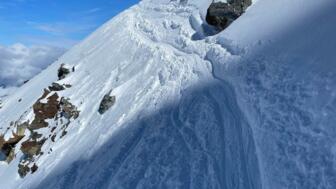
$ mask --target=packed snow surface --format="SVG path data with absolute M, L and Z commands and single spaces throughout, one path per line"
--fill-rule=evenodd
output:
M 164 188 L 273 189 L 291 188 L 304 189 L 336 189 L 336 55 L 334 51 L 336 45 L 335 0 L 308 1 L 304 0 L 257 0 L 243 15 L 224 31 L 214 36 L 206 36 L 204 17 L 211 0 L 170 1 L 166 0 L 145 0 L 111 20 L 45 70 L 6 99 L 0 112 L 0 130 L 8 138 L 11 133 L 7 128 L 11 121 L 32 119 L 32 106 L 41 95 L 46 87 L 57 80 L 57 70 L 63 62 L 67 67 L 75 67 L 76 71 L 58 82 L 73 85 L 69 89 L 59 92 L 60 96 L 68 97 L 80 110 L 79 118 L 71 123 L 67 134 L 63 139 L 54 143 L 47 141 L 41 150 L 53 149 L 50 155 L 46 153 L 37 160 L 38 170 L 22 179 L 17 172 L 17 165 L 22 153 L 18 152 L 15 159 L 9 164 L 0 163 L 0 188 L 48 188 L 52 189 L 79 188 Z M 116 103 L 103 116 L 98 113 L 99 103 L 109 90 L 116 98 Z

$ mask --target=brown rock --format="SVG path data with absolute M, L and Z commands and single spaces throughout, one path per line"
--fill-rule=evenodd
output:
M 21 148 L 20 148 L 22 152 L 30 158 L 31 158 L 36 155 L 38 155 L 41 151 L 42 146 L 44 142 L 44 141 L 39 142 L 35 141 L 26 141 L 22 143 Z
M 47 97 L 50 93 L 51 92 L 47 89 L 44 89 L 44 93 L 43 94 L 37 101 L 39 101 Z
M 15 148 L 16 144 L 20 142 L 24 136 L 20 136 L 14 133 L 13 132 L 13 137 L 6 141 L 3 136 L 0 136 L 0 161 L 5 161 L 8 163 L 10 163 L 13 159 L 15 155 Z
M 31 130 L 39 130 L 37 129 L 48 127 L 48 123 L 43 119 L 39 119 L 41 118 L 35 116 L 35 118 L 29 126 L 28 128 Z
M 48 103 L 42 103 L 39 101 L 34 104 L 33 107 L 34 112 L 36 117 L 41 120 L 50 119 L 54 118 L 57 113 L 59 108 L 59 104 L 58 99 L 59 97 L 57 93 L 54 93 L 52 96 L 48 97 L 47 102 Z

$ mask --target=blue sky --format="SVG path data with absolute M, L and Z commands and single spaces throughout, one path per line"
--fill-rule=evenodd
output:
M 93 31 L 102 24 L 117 14 L 129 7 L 138 2 L 140 0 L 0 0 L 0 45 L 8 46 L 18 42 L 27 45 L 49 45 L 68 48 L 82 39 Z

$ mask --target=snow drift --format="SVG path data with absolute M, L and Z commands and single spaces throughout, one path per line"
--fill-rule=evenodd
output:
M 4 101 L 0 114 L 0 130 L 6 140 L 10 139 L 20 123 L 27 122 L 29 128 L 39 112 L 34 104 L 39 104 L 43 108 L 53 94 L 57 93 L 59 98 L 53 99 L 59 104 L 64 98 L 80 112 L 77 119 L 64 115 L 64 108 L 57 109 L 54 119 L 44 119 L 48 126 L 34 131 L 46 140 L 40 150 L 43 154 L 34 155 L 28 165 L 30 170 L 35 163 L 39 168 L 21 179 L 18 173 L 18 164 L 28 155 L 19 150 L 23 141 L 32 139 L 27 129 L 24 138 L 15 147 L 15 158 L 8 164 L 1 162 L 0 167 L 0 188 L 222 188 L 267 188 L 277 189 L 284 188 L 336 188 L 335 110 L 336 78 L 335 55 L 332 48 L 336 46 L 336 38 L 332 36 L 336 31 L 334 10 L 336 3 L 331 0 L 312 1 L 300 0 L 292 1 L 288 0 L 278 1 L 265 0 L 256 2 L 226 30 L 214 36 L 207 36 L 204 18 L 207 8 L 211 2 L 207 0 L 177 2 L 165 0 L 155 1 L 146 0 L 115 17 Z M 106 93 L 115 97 L 115 103 L 103 114 L 97 112 Z M 71 71 L 64 79 L 58 80 L 57 73 L 62 63 Z M 43 91 L 55 82 L 65 88 L 59 91 L 51 91 L 43 98 Z M 193 39 L 194 34 L 202 34 L 203 38 Z M 62 136 L 62 128 L 67 134 Z M 62 123 L 67 125 L 64 130 Z

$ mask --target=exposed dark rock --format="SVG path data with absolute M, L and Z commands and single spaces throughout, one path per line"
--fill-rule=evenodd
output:
M 103 114 L 114 105 L 116 101 L 116 97 L 114 96 L 110 96 L 110 93 L 112 92 L 110 92 L 104 96 L 100 104 L 98 111 L 101 114 Z
M 48 87 L 50 91 L 60 91 L 65 90 L 65 87 L 64 86 L 57 83 L 52 83 L 52 85 Z
M 72 119 L 77 119 L 79 115 L 80 112 L 76 109 L 78 108 L 72 104 L 69 100 L 70 99 L 61 98 L 60 102 L 61 112 L 61 116 L 66 118 L 69 119 L 74 118 Z
M 228 4 L 232 5 L 235 11 L 240 13 L 240 15 L 244 13 L 247 8 L 252 4 L 252 0 L 228 0 Z
M 31 131 L 31 136 L 29 137 L 33 140 L 37 140 L 40 139 L 43 135 L 33 131 L 32 133 Z
M 54 127 L 51 129 L 51 133 L 53 133 L 55 131 L 56 127 Z
M 21 141 L 24 136 L 20 136 L 15 133 L 13 133 L 13 137 L 6 141 L 3 136 L 0 136 L 0 161 L 5 161 L 8 163 L 9 163 L 13 160 L 15 152 L 14 154 L 14 152 L 15 146 Z
M 35 173 L 38 169 L 38 167 L 34 162 L 34 164 L 31 168 L 31 173 Z
M 70 83 L 61 85 L 55 82 L 47 89 L 44 89 L 43 95 L 34 103 L 32 107 L 34 115 L 34 119 L 30 122 L 30 120 L 26 120 L 23 123 L 22 117 L 16 121 L 12 121 L 5 132 L 16 131 L 8 141 L 0 134 L 0 161 L 5 161 L 9 164 L 15 157 L 15 146 L 20 145 L 20 150 L 23 154 L 19 161 L 18 170 L 20 177 L 24 178 L 27 174 L 37 172 L 38 166 L 34 163 L 43 155 L 42 148 L 46 140 L 56 141 L 57 136 L 64 137 L 67 133 L 67 129 L 71 122 L 79 117 L 80 112 L 75 105 L 71 104 L 70 99 L 64 98 L 65 97 L 60 98 L 56 91 L 60 91 L 71 87 Z M 62 65 L 58 72 L 59 79 L 64 79 L 69 72 L 69 70 Z M 50 129 L 50 134 L 49 138 L 35 131 L 42 128 Z M 21 143 L 21 141 L 25 136 L 25 134 L 29 134 L 27 140 Z M 25 111 L 24 115 L 29 112 Z M 52 150 L 50 147 L 50 153 Z
M 48 123 L 43 119 L 41 119 L 37 117 L 35 117 L 35 118 L 29 126 L 28 128 L 31 130 L 37 130 L 43 128 L 48 127 Z
M 63 97 L 59 98 L 58 94 L 53 91 L 61 91 L 72 86 L 69 84 L 63 84 L 53 83 L 48 89 L 44 89 L 43 95 L 33 104 L 32 108 L 35 116 L 31 123 L 29 120 L 22 122 L 21 118 L 15 122 L 11 122 L 6 132 L 10 132 L 10 128 L 14 131 L 16 127 L 16 133 L 13 133 L 13 137 L 6 141 L 4 137 L 0 135 L 0 161 L 5 161 L 9 163 L 15 158 L 15 148 L 17 145 L 21 145 L 20 150 L 23 154 L 18 165 L 18 172 L 21 177 L 25 177 L 28 173 L 32 173 L 36 172 L 38 168 L 35 163 L 39 157 L 43 155 L 42 148 L 44 144 L 47 140 L 56 141 L 56 137 L 60 134 L 60 138 L 64 137 L 67 133 L 66 129 L 70 126 L 71 121 L 78 118 L 80 113 L 75 105 L 71 104 L 70 100 Z M 64 78 L 69 73 L 63 64 L 59 70 L 59 78 Z M 42 128 L 50 129 L 50 134 L 49 138 L 35 131 Z M 19 144 L 27 132 L 31 132 L 27 140 Z M 49 124 L 51 124 L 49 128 Z
M 67 88 L 71 88 L 73 86 L 69 84 L 67 84 L 63 85 Z
M 67 68 L 65 68 L 65 64 L 61 64 L 61 66 L 58 70 L 58 79 L 61 80 L 65 78 L 70 72 L 71 71 Z
M 39 101 L 47 97 L 50 93 L 51 92 L 47 89 L 44 89 L 44 93 L 43 94 L 37 101 Z
M 208 9 L 207 13 L 206 18 L 207 23 L 215 27 L 220 31 L 224 30 L 226 28 L 235 20 L 244 13 L 247 8 L 252 4 L 251 0 L 229 0 L 228 3 L 218 2 L 213 2 Z
M 24 136 L 25 134 L 26 129 L 28 128 L 29 124 L 28 122 L 25 122 L 17 125 L 17 129 L 16 134 L 20 136 Z
M 10 163 L 12 159 L 11 155 L 13 150 L 15 146 L 10 145 L 12 144 L 5 143 L 3 144 L 2 145 L 0 151 L 0 161 L 7 161 L 5 162 Z
M 40 154 L 43 143 L 44 145 L 45 140 L 41 140 L 43 141 L 26 141 L 21 144 L 21 148 L 20 148 L 23 153 L 30 159 L 31 159 L 35 156 Z
M 48 126 L 48 123 L 44 120 L 48 119 L 51 119 L 55 117 L 59 109 L 58 94 L 56 93 L 47 98 L 47 103 L 42 103 L 41 100 L 45 98 L 50 92 L 47 90 L 46 89 L 42 97 L 33 105 L 33 109 L 35 116 L 34 120 L 32 122 L 28 127 L 30 130 L 36 130 L 42 128 L 44 128 Z
M 54 93 L 53 95 L 47 98 L 47 103 L 43 103 L 39 101 L 34 104 L 33 107 L 34 112 L 36 117 L 37 117 L 40 119 L 51 119 L 55 117 L 59 108 L 59 104 L 58 99 L 59 97 L 57 93 Z
M 65 130 L 63 130 L 61 135 L 60 138 L 63 138 L 67 133 L 67 131 Z
M 51 141 L 54 142 L 55 142 L 56 136 L 56 134 L 55 134 L 51 137 Z
M 28 165 L 24 165 L 20 163 L 18 166 L 19 167 L 18 172 L 21 178 L 25 177 L 30 171 L 30 169 Z

